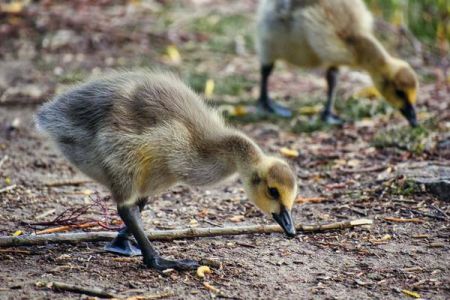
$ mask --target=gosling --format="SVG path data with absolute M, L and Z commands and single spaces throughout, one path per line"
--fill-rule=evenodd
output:
M 258 11 L 257 32 L 256 42 L 261 66 L 261 75 L 259 105 L 267 111 L 285 117 L 290 117 L 292 113 L 289 109 L 276 103 L 268 95 L 268 80 L 276 60 L 281 59 L 298 66 L 307 67 L 317 67 L 322 66 L 326 68 L 326 79 L 328 87 L 326 105 L 320 117 L 327 123 L 336 124 L 342 123 L 341 119 L 334 114 L 333 110 L 339 66 L 344 65 L 362 69 L 369 73 L 376 87 L 384 97 L 394 108 L 398 109 L 413 127 L 418 126 L 414 107 L 418 86 L 418 81 L 415 73 L 407 62 L 391 56 L 374 36 L 373 31 L 373 17 L 362 0 L 261 0 Z
M 217 112 L 204 104 L 201 98 L 172 74 L 150 71 L 117 73 L 79 85 L 43 105 L 37 113 L 36 120 L 38 128 L 45 132 L 70 162 L 88 176 L 109 188 L 116 203 L 118 212 L 125 225 L 114 240 L 104 248 L 109 251 L 124 255 L 142 255 L 145 266 L 159 270 L 171 268 L 179 270 L 195 269 L 199 264 L 193 260 L 169 260 L 160 256 L 145 234 L 140 216 L 148 196 L 156 195 L 179 183 L 194 186 L 208 186 L 219 182 L 236 173 L 240 175 L 249 199 L 264 212 L 272 216 L 290 238 L 296 234 L 291 212 L 297 190 L 296 177 L 287 163 L 281 159 L 265 155 L 259 147 L 247 136 L 235 129 L 228 127 Z M 132 234 L 138 243 L 129 240 Z

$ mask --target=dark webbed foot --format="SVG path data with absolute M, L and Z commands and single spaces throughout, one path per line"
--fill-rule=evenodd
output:
M 268 99 L 259 101 L 258 107 L 266 112 L 277 115 L 277 116 L 285 118 L 288 118 L 292 117 L 292 113 L 288 108 L 277 103 L 273 100 L 269 98 Z
M 147 267 L 155 269 L 159 271 L 162 271 L 168 269 L 174 269 L 180 271 L 196 270 L 200 265 L 197 261 L 185 259 L 186 260 L 180 260 L 178 261 L 165 259 L 159 256 L 157 256 L 144 261 L 144 262 L 147 266 Z
M 321 116 L 321 120 L 330 125 L 341 125 L 345 123 L 345 121 L 338 116 L 333 113 L 329 112 L 322 112 Z
M 123 237 L 125 236 L 118 235 L 111 243 L 107 244 L 104 248 L 106 251 L 121 255 L 128 256 L 138 256 L 142 255 L 141 249 L 139 247 L 134 241 L 129 239 L 128 237 Z

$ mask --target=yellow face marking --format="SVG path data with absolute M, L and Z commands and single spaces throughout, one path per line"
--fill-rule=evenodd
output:
M 416 103 L 417 93 L 416 89 L 414 88 L 410 88 L 405 91 L 410 102 L 410 104 L 414 104 Z

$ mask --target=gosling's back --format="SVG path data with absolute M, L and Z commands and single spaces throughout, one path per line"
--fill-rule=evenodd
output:
M 327 66 L 338 65 L 356 65 L 356 56 L 349 47 L 346 41 L 349 37 L 363 33 L 372 33 L 373 18 L 362 0 L 261 0 L 258 12 L 257 46 L 262 64 L 269 64 L 278 59 L 283 59 L 289 62 L 300 66 L 313 67 L 323 65 Z

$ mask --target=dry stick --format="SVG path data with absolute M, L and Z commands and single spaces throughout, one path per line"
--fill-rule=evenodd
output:
M 129 297 L 124 297 L 119 295 L 115 293 L 110 292 L 100 287 L 84 287 L 76 285 L 59 282 L 51 282 L 44 284 L 48 287 L 56 291 L 65 291 L 82 294 L 93 296 L 101 298 L 123 299 L 128 300 L 135 300 L 158 299 L 172 296 L 175 295 L 171 292 L 167 292 L 155 294 L 151 294 L 137 295 Z
M 60 291 L 67 291 L 71 292 L 84 294 L 97 297 L 104 298 L 118 298 L 118 295 L 115 294 L 107 291 L 102 288 L 96 287 L 85 287 L 77 286 L 72 284 L 68 284 L 60 282 L 50 282 L 48 286 L 55 290 Z
M 42 230 L 36 232 L 37 235 L 54 233 L 68 231 L 75 229 L 82 229 L 94 227 L 99 226 L 99 222 L 95 221 L 96 222 L 89 222 L 81 224 L 68 225 L 50 228 L 49 228 Z
M 14 184 L 9 186 L 8 186 L 4 188 L 0 189 L 0 193 L 2 193 L 12 190 L 16 188 L 16 184 Z
M 284 232 L 279 225 L 250 225 L 248 226 L 243 226 L 204 228 L 193 228 L 169 230 L 154 230 L 149 232 L 148 236 L 150 240 L 159 240 L 163 241 L 179 239 L 203 237 L 207 237 L 231 235 L 254 234 L 277 233 Z M 41 245 L 49 243 L 89 242 L 104 241 L 110 241 L 116 236 L 116 232 L 106 232 L 101 232 L 58 233 L 38 235 L 26 235 L 14 237 L 5 236 L 0 238 L 0 247 L 22 246 Z M 370 225 L 374 222 L 369 219 L 358 219 L 354 220 L 320 225 L 297 225 L 296 228 L 298 231 L 309 232 L 316 232 L 349 228 L 364 225 Z
M 298 196 L 295 201 L 295 203 L 320 203 L 325 201 L 329 199 L 326 198 L 324 197 L 306 197 Z
M 75 186 L 92 182 L 92 180 L 86 179 L 70 179 L 66 180 L 58 181 L 47 182 L 43 183 L 45 186 L 50 187 L 70 186 L 73 185 Z
M 413 218 L 407 219 L 403 218 L 391 217 L 385 217 L 384 219 L 385 221 L 401 223 L 409 223 L 407 222 L 416 223 L 424 223 L 424 220 L 417 218 Z
M 340 169 L 339 172 L 342 173 L 346 174 L 365 173 L 369 173 L 374 172 L 383 171 L 389 167 L 385 166 L 374 166 L 372 167 L 363 168 L 357 169 Z
M 7 156 L 9 155 L 5 155 L 0 161 L 0 169 L 4 163 L 5 161 L 6 163 L 6 159 L 7 161 L 9 157 Z

